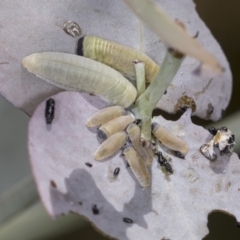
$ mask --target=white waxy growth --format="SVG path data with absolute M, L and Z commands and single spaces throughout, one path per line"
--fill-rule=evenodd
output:
M 152 131 L 155 136 L 162 144 L 171 149 L 175 151 L 177 151 L 183 154 L 184 155 L 186 155 L 188 151 L 188 147 L 186 143 L 180 138 L 170 132 L 165 128 L 159 124 L 157 123 L 153 123 L 152 126 Z
M 126 143 L 127 139 L 127 135 L 124 131 L 116 133 L 107 139 L 101 144 L 97 150 L 94 155 L 94 159 L 97 160 L 102 160 L 108 157 L 109 157 L 115 153 Z
M 81 54 L 86 57 L 90 58 L 103 63 L 115 69 L 120 72 L 125 76 L 131 79 L 136 79 L 136 74 L 135 69 L 133 63 L 134 59 L 144 63 L 146 68 L 146 81 L 151 82 L 154 78 L 159 70 L 159 67 L 152 59 L 142 52 L 130 47 L 98 37 L 92 36 L 85 36 L 84 38 L 80 39 L 78 47 L 81 48 Z
M 121 106 L 113 106 L 109 107 L 99 110 L 96 112 L 87 120 L 86 125 L 88 127 L 94 127 L 99 126 L 108 122 L 116 118 L 125 114 L 125 109 Z
M 134 86 L 118 72 L 111 68 L 99 62 L 83 57 L 65 53 L 55 52 L 45 52 L 41 53 L 35 53 L 28 56 L 23 59 L 22 64 L 29 72 L 33 73 L 42 79 L 56 86 L 66 90 L 83 91 L 96 94 L 112 104 L 122 106 L 125 108 L 129 107 L 134 101 L 137 95 L 137 92 Z
M 121 131 L 125 130 L 128 125 L 132 123 L 135 119 L 134 115 L 130 114 L 132 115 L 121 116 L 114 119 L 102 125 L 98 130 L 98 137 L 105 140 L 106 139 L 112 135 L 120 131 Z
M 150 176 L 149 172 L 140 154 L 132 147 L 128 147 L 124 149 L 123 154 L 124 155 L 132 170 L 137 179 L 142 187 L 145 188 L 149 186 L 150 186 L 151 179 Z
M 134 124 L 130 124 L 127 128 L 126 131 L 136 151 L 141 155 L 144 160 L 145 164 L 148 165 L 152 164 L 153 158 L 153 152 L 151 148 L 151 145 L 142 147 L 141 136 L 141 130 L 139 126 L 133 123 Z

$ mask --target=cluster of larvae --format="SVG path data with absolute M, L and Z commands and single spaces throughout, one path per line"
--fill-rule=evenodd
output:
M 137 179 L 142 187 L 147 187 L 151 184 L 151 179 L 148 168 L 152 163 L 154 155 L 158 156 L 158 161 L 167 173 L 172 174 L 173 170 L 170 162 L 171 158 L 167 155 L 163 155 L 161 151 L 158 150 L 158 146 L 156 146 L 155 142 L 159 141 L 169 148 L 172 149 L 175 154 L 180 157 L 184 157 L 188 150 L 186 143 L 181 139 L 170 133 L 163 127 L 157 123 L 152 123 L 152 131 L 157 140 L 150 143 L 145 141 L 141 137 L 141 129 L 138 125 L 142 122 L 135 118 L 133 114 L 126 112 L 124 108 L 120 106 L 112 106 L 100 110 L 94 113 L 86 122 L 86 126 L 90 128 L 94 127 L 98 127 L 97 134 L 98 138 L 103 141 L 93 156 L 97 161 L 105 159 L 113 155 L 123 147 L 123 154 Z
M 168 131 L 163 127 L 156 123 L 152 123 L 152 132 L 156 139 L 152 142 L 142 140 L 141 135 L 141 124 L 136 124 L 136 120 L 134 115 L 130 113 L 126 114 L 125 108 L 131 110 L 131 107 L 140 95 L 136 88 L 128 79 L 132 80 L 136 80 L 136 71 L 133 62 L 136 61 L 144 63 L 145 67 L 145 79 L 147 84 L 150 84 L 155 78 L 160 68 L 154 61 L 141 51 L 113 42 L 98 37 L 88 36 L 84 36 L 78 40 L 77 55 L 57 52 L 50 52 L 34 53 L 24 58 L 22 62 L 23 66 L 30 72 L 49 83 L 62 89 L 92 93 L 99 96 L 114 106 L 100 110 L 91 117 L 87 122 L 87 127 L 93 127 L 98 126 L 98 137 L 104 141 L 96 152 L 94 156 L 97 161 L 111 156 L 124 146 L 127 141 L 131 143 L 124 149 L 123 153 L 132 169 L 141 186 L 146 187 L 150 185 L 150 175 L 147 167 L 152 163 L 154 154 L 158 157 L 159 164 L 169 173 L 173 173 L 169 158 L 163 155 L 159 150 L 159 142 L 171 149 L 176 156 L 184 158 L 188 150 L 188 146 L 184 141 Z M 51 115 L 53 109 L 48 113 Z
M 220 153 L 220 155 L 231 155 L 231 152 L 232 154 L 235 143 L 235 135 L 233 135 L 231 131 L 226 127 L 225 126 L 220 128 L 211 127 L 208 129 L 209 131 L 213 136 L 212 140 L 210 142 L 203 144 L 200 148 L 200 152 L 207 158 L 212 161 L 216 160 L 217 158 L 217 153 L 215 152 L 215 148 L 219 149 Z

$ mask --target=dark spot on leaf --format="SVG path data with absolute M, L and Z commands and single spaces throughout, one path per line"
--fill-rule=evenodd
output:
M 98 215 L 99 214 L 99 210 L 96 204 L 94 204 L 92 208 L 92 211 L 94 215 Z
M 204 118 L 209 119 L 210 119 L 212 112 L 213 114 L 214 109 L 213 105 L 210 103 L 209 102 L 208 107 L 206 111 L 206 117 Z
M 221 113 L 221 117 L 224 117 L 226 113 L 226 110 L 222 109 Z
M 87 162 L 84 164 L 89 167 L 92 167 L 93 165 L 91 163 Z
M 178 111 L 183 111 L 183 112 L 187 110 L 189 108 L 191 108 L 194 113 L 196 110 L 196 105 L 194 99 L 185 95 L 180 98 L 179 98 L 177 103 L 174 108 L 176 113 Z
M 118 166 L 116 169 L 115 167 L 114 174 L 113 172 L 114 176 L 117 176 L 119 174 L 120 170 L 120 168 Z
M 123 222 L 130 224 L 134 223 L 133 222 L 133 220 L 129 218 L 123 218 Z
M 51 180 L 50 183 L 53 188 L 57 188 L 57 186 L 55 182 L 56 181 Z

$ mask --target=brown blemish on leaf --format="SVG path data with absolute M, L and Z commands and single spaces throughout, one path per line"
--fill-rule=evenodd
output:
M 50 184 L 53 188 L 57 188 L 57 186 L 55 182 L 56 181 L 51 180 L 50 179 Z
M 188 180 L 192 183 L 196 182 L 199 178 L 198 174 L 194 171 L 195 170 L 190 168 L 186 170 L 185 170 L 181 173 L 182 175 L 183 176 L 187 178 L 188 178 Z
M 227 192 L 231 186 L 231 181 L 228 181 L 228 182 L 225 187 L 225 191 Z
M 195 97 L 197 97 L 202 94 L 204 94 L 206 90 L 207 90 L 213 79 L 212 77 L 208 82 L 206 86 L 204 87 L 203 88 L 201 91 L 197 92 L 193 95 L 195 95 Z
M 218 181 L 215 188 L 216 192 L 220 192 L 222 189 L 222 184 L 221 180 L 219 181 Z
M 175 112 L 178 111 L 185 111 L 189 108 L 191 108 L 194 113 L 196 110 L 196 105 L 194 99 L 185 95 L 180 98 L 179 98 L 177 103 L 174 108 Z
M 210 119 L 211 115 L 212 114 L 214 110 L 214 106 L 210 103 L 209 102 L 208 107 L 206 111 L 206 117 L 204 118 L 209 119 Z

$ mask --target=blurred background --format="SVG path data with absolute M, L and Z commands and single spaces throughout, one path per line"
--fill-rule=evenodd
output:
M 29 165 L 27 149 L 27 127 L 29 119 L 24 113 L 14 107 L 0 95 L 0 180 L 0 240 L 38 240 L 42 239 L 46 240 L 81 239 L 107 239 L 100 234 L 85 220 L 78 216 L 72 215 L 61 217 L 54 221 L 48 216 L 40 202 L 38 196 Z M 220 44 L 228 59 L 233 73 L 233 93 L 231 101 L 224 118 L 221 122 L 217 123 L 220 126 L 227 125 L 240 139 L 240 133 L 237 126 L 240 125 L 240 95 L 237 90 L 240 90 L 240 69 L 239 65 L 240 51 L 240 33 L 239 29 L 240 17 L 239 13 L 240 7 L 240 0 L 195 0 L 198 13 L 204 21 Z M 219 212 L 215 212 L 208 215 L 208 225 L 210 232 L 203 240 L 240 240 L 240 228 L 237 223 L 235 218 L 224 213 Z M 200 124 L 207 126 L 209 123 L 202 121 Z M 239 146 L 236 150 L 240 152 Z M 240 145 L 240 141 L 236 143 Z

